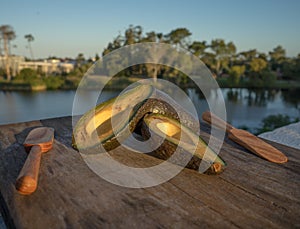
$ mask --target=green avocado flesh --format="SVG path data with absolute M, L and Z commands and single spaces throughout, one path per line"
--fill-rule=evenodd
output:
M 121 141 L 126 140 L 137 127 L 140 122 L 146 114 L 153 113 L 161 114 L 179 121 L 179 119 L 183 120 L 184 124 L 196 132 L 199 131 L 199 126 L 195 118 L 188 112 L 183 109 L 171 98 L 166 94 L 156 89 L 150 85 L 140 85 L 127 91 L 117 97 L 100 104 L 83 115 L 77 123 L 73 132 L 73 139 L 72 146 L 80 150 L 88 150 L 91 152 L 84 151 L 88 153 L 93 153 L 93 150 L 89 150 L 97 147 L 101 144 L 107 152 L 119 146 Z
M 190 129 L 182 125 L 175 119 L 158 114 L 149 114 L 144 117 L 143 121 L 142 130 L 142 134 L 145 139 L 149 139 L 151 137 L 151 141 L 154 145 L 158 142 L 164 142 L 151 154 L 154 156 L 166 160 L 170 158 L 174 153 L 177 150 L 179 156 L 172 158 L 171 162 L 176 163 L 174 164 L 182 165 L 183 161 L 188 161 L 187 165 L 183 163 L 183 165 L 191 169 L 198 170 L 205 153 L 205 161 L 207 165 L 208 169 L 203 173 L 210 174 L 217 174 L 221 173 L 224 169 L 226 165 L 224 161 L 212 150 L 208 147 L 206 143 L 196 134 Z
M 133 120 L 136 116 L 139 107 L 150 97 L 153 92 L 153 87 L 149 85 L 141 85 L 127 91 L 123 94 L 98 105 L 94 108 L 84 114 L 77 123 L 73 132 L 73 147 L 82 150 L 92 148 L 101 144 L 107 150 L 113 149 L 119 145 L 115 135 L 121 132 L 129 124 L 133 129 L 136 124 L 131 121 L 138 122 L 138 120 Z M 114 125 L 114 130 L 112 127 L 112 120 Z
M 98 152 L 95 148 L 99 149 L 100 144 L 107 152 L 117 147 L 132 134 L 132 132 L 137 131 L 146 139 L 151 139 L 150 144 L 157 144 L 163 142 L 157 147 L 152 147 L 154 150 L 151 155 L 191 169 L 198 170 L 201 162 L 205 164 L 208 169 L 204 172 L 207 174 L 218 174 L 222 172 L 226 165 L 224 161 L 212 150 L 208 146 L 199 136 L 199 123 L 195 117 L 185 110 L 171 98 L 167 95 L 150 85 L 140 85 L 114 98 L 98 105 L 84 114 L 74 127 L 72 145 L 82 153 L 93 154 Z

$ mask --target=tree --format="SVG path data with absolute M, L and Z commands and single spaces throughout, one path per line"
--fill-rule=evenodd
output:
M 206 41 L 201 41 L 203 42 L 198 41 L 194 41 L 191 45 L 189 45 L 188 49 L 196 56 L 201 58 L 204 54 L 207 47 Z
M 229 72 L 229 80 L 232 84 L 232 86 L 237 86 L 240 81 L 240 77 L 244 74 L 245 70 L 245 66 L 243 64 L 242 66 L 238 65 L 233 65 L 235 66 L 232 66 Z
M 249 65 L 250 65 L 250 71 L 248 72 L 249 84 L 252 86 L 256 86 L 263 87 L 261 86 L 268 87 L 272 87 L 275 82 L 276 78 L 276 75 L 268 69 L 268 62 L 265 60 L 261 58 L 256 57 L 252 59 Z
M 136 26 L 130 25 L 128 29 L 125 32 L 125 41 L 124 45 L 130 45 L 136 43 L 137 43 L 141 40 L 142 32 L 142 27 L 140 26 Z
M 295 80 L 300 81 L 300 54 L 298 54 L 298 57 L 294 58 L 286 58 L 286 59 L 282 64 L 282 77 L 286 79 L 293 80 Z
M 14 78 L 14 81 L 18 81 L 22 82 L 29 83 L 37 79 L 38 77 L 37 71 L 29 68 L 26 68 L 22 69 L 18 75 Z
M 256 73 L 260 72 L 266 68 L 267 66 L 267 61 L 263 60 L 265 59 L 259 58 L 253 58 L 250 63 L 250 67 L 251 71 L 256 72 Z
M 6 63 L 5 61 L 6 75 L 8 81 L 12 80 L 11 79 L 10 68 L 10 63 L 9 58 L 10 60 L 10 54 L 9 49 L 10 51 L 9 45 L 10 47 L 10 41 L 14 39 L 15 39 L 16 36 L 14 31 L 12 27 L 9 25 L 4 25 L 0 26 L 0 31 L 1 39 L 3 40 L 4 52 Z
M 141 41 L 142 42 L 156 42 L 157 40 L 157 34 L 153 31 L 146 33 L 146 37 L 142 38 Z
M 287 115 L 278 114 L 276 115 L 270 115 L 266 117 L 262 120 L 261 127 L 257 129 L 257 135 L 262 133 L 264 132 L 271 131 L 275 129 L 280 127 L 285 126 L 292 123 L 298 122 L 299 120 L 298 118 L 292 119 Z
M 241 52 L 237 55 L 241 56 L 242 56 L 242 57 L 246 62 L 250 62 L 253 58 L 257 57 L 257 53 L 258 54 L 256 49 L 252 49 L 248 51 Z
M 222 39 L 214 39 L 216 40 L 212 40 L 211 43 L 210 47 L 213 52 L 213 53 L 215 60 L 215 64 L 214 68 L 218 76 L 221 75 L 224 69 L 228 68 L 228 65 L 235 54 L 236 52 L 236 48 L 232 41 L 226 44 L 224 40 Z
M 165 36 L 167 40 L 168 43 L 173 44 L 178 47 L 179 46 L 183 48 L 186 48 L 188 45 L 187 38 L 193 34 L 187 29 L 185 28 L 178 28 L 174 30 L 173 30 L 168 34 Z
M 202 61 L 214 72 L 214 76 L 216 71 L 216 69 L 215 71 L 216 63 L 216 59 L 214 54 L 210 52 L 205 52 L 202 58 Z
M 79 53 L 77 57 L 76 58 L 76 63 L 79 68 L 83 63 L 85 61 L 84 54 L 83 53 Z
M 108 48 L 105 48 L 102 54 L 102 56 L 103 56 L 123 46 L 124 40 L 124 38 L 120 35 L 119 35 L 115 38 L 114 38 L 113 42 L 109 42 L 108 46 L 106 47 Z
M 34 59 L 33 51 L 31 46 L 31 42 L 34 41 L 34 38 L 32 34 L 27 34 L 23 37 L 26 39 L 27 39 L 28 43 L 29 51 L 30 49 L 31 60 L 35 60 Z
M 271 58 L 271 60 L 273 60 L 277 62 L 282 62 L 285 58 L 286 53 L 285 49 L 281 48 L 283 47 L 279 45 L 272 50 L 274 51 L 269 52 L 269 54 Z
M 282 70 L 282 65 L 286 59 L 286 53 L 285 49 L 281 48 L 283 47 L 279 45 L 272 50 L 274 51 L 269 52 L 271 68 L 272 70 L 281 72 Z

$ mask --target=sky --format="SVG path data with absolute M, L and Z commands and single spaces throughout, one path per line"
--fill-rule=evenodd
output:
M 227 0 L 180 0 L 131 1 L 99 0 L 95 1 L 63 0 L 25 0 L 0 0 L 0 25 L 9 24 L 14 28 L 17 38 L 11 43 L 18 47 L 12 49 L 13 54 L 30 56 L 24 34 L 32 34 L 35 39 L 32 43 L 33 50 L 35 58 L 45 58 L 50 56 L 67 57 L 75 58 L 79 53 L 83 53 L 86 58 L 94 57 L 96 53 L 100 55 L 109 42 L 113 40 L 119 33 L 123 34 L 130 24 L 142 26 L 145 33 L 151 31 L 159 32 L 166 34 L 174 29 L 182 27 L 189 29 L 192 34 L 190 39 L 209 42 L 213 39 L 220 38 L 225 39 L 226 42 L 233 41 L 237 47 L 237 51 L 246 51 L 254 48 L 261 52 L 267 53 L 278 45 L 282 45 L 290 57 L 297 56 L 300 51 L 300 0 L 253 0 L 249 1 Z

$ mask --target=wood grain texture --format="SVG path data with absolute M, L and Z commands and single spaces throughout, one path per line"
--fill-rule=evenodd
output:
M 207 111 L 202 114 L 202 119 L 211 125 L 213 120 L 215 126 L 225 131 L 229 134 L 229 138 L 257 155 L 271 162 L 278 163 L 284 163 L 288 161 L 288 157 L 278 150 L 257 137 L 250 133 L 244 130 L 238 129 L 235 128 L 214 114 L 208 111 Z
M 52 147 L 53 142 L 54 138 L 54 129 L 52 128 L 43 127 L 39 127 L 30 131 L 23 144 L 26 150 L 29 151 L 32 146 L 37 146 L 37 145 L 41 148 L 41 152 L 43 153 L 49 151 Z
M 212 124 L 221 129 L 229 133 L 234 127 L 220 118 L 209 111 L 205 111 L 204 113 L 203 111 L 202 118 L 203 120 L 210 124 Z
M 71 148 L 72 125 L 70 116 L 63 118 L 44 120 L 40 122 L 30 122 L 11 125 L 0 126 L 0 205 L 6 223 L 17 228 L 101 228 L 105 227 L 124 228 L 168 228 L 172 227 L 205 228 L 294 228 L 300 226 L 300 151 L 295 149 L 270 142 L 273 146 L 285 152 L 290 159 L 286 164 L 277 164 L 262 160 L 245 149 L 226 138 L 220 154 L 228 164 L 227 169 L 220 176 L 213 176 L 203 175 L 191 170 L 186 169 L 167 182 L 155 187 L 140 189 L 133 189 L 121 187 L 110 183 L 102 179 L 95 174 L 86 166 L 78 152 Z M 27 155 L 22 145 L 29 131 L 33 128 L 41 125 L 55 128 L 56 133 L 52 152 L 44 155 L 40 170 L 40 176 L 39 185 L 36 192 L 29 196 L 19 196 L 14 187 L 14 183 Z M 142 154 L 131 153 L 122 147 L 111 153 L 116 159 L 126 163 L 138 166 L 145 166 L 160 163 L 158 159 Z M 201 136 L 207 141 L 210 129 L 206 124 L 201 124 Z
M 41 147 L 38 145 L 32 147 L 30 153 L 29 153 L 25 162 L 20 172 L 16 181 L 16 188 L 19 192 L 19 193 L 24 195 L 28 195 L 32 193 L 36 190 L 38 182 L 38 178 L 42 151 Z
M 281 152 L 269 144 L 268 144 L 262 140 L 250 133 L 246 131 L 239 129 L 232 129 L 229 134 L 229 138 L 234 141 L 243 146 L 247 149 L 259 156 L 268 160 L 275 163 L 284 163 L 288 161 L 288 158 Z
M 30 131 L 23 144 L 25 149 L 29 153 L 25 162 L 20 172 L 16 182 L 16 188 L 20 194 L 27 195 L 32 194 L 36 190 L 38 183 L 38 179 L 41 157 L 42 153 L 48 152 L 52 148 L 54 136 L 54 129 L 45 127 L 39 127 Z

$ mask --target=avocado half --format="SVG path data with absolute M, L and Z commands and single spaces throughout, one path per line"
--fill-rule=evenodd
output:
M 125 127 L 130 123 L 130 130 L 133 131 L 137 122 L 137 111 L 152 94 L 154 89 L 151 85 L 140 85 L 127 91 L 123 94 L 98 105 L 87 112 L 81 117 L 74 128 L 72 143 L 73 147 L 80 150 L 87 150 L 96 147 L 101 143 L 105 150 L 110 150 L 117 147 L 119 143 L 116 138 L 116 135 L 120 134 Z M 112 118 L 114 118 L 114 130 L 112 127 Z M 128 111 L 130 112 L 128 116 Z
M 149 114 L 144 117 L 141 131 L 144 138 L 146 140 L 151 138 L 150 144 L 156 144 L 159 142 L 163 142 L 151 154 L 151 155 L 159 158 L 165 160 L 169 159 L 177 149 L 178 154 L 174 159 L 173 156 L 170 162 L 195 170 L 199 170 L 200 163 L 204 160 L 208 168 L 204 173 L 207 174 L 219 174 L 225 169 L 226 164 L 213 150 L 209 148 L 204 140 L 202 140 L 200 136 L 194 133 L 191 129 L 184 126 L 174 119 L 160 114 Z M 153 145 L 154 149 L 157 146 Z M 189 161 L 186 166 L 186 161 Z
M 166 94 L 150 85 L 145 85 L 143 84 L 129 90 L 117 97 L 111 99 L 98 105 L 84 114 L 77 123 L 73 131 L 73 136 L 72 143 L 73 147 L 85 153 L 90 154 L 99 152 L 93 149 L 101 144 L 106 151 L 112 150 L 120 145 L 119 139 L 127 139 L 135 129 L 140 128 L 141 121 L 146 114 L 157 113 L 181 122 L 198 134 L 199 128 L 199 123 L 193 115 L 186 111 L 174 100 Z M 112 122 L 113 121 L 114 126 L 112 129 Z

